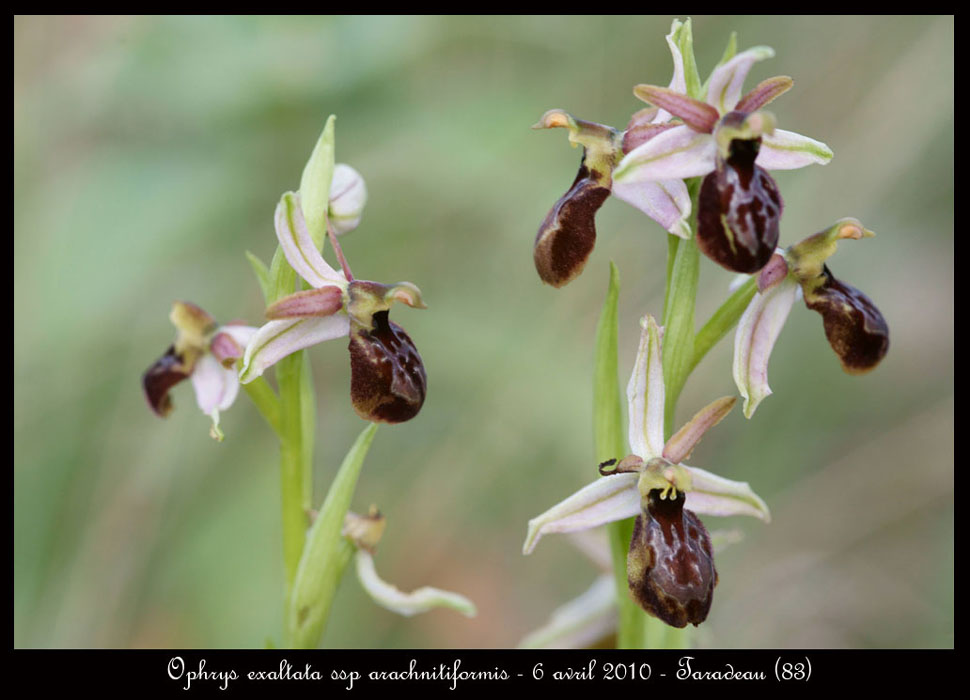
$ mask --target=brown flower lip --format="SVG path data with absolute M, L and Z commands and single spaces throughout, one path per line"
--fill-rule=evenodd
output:
M 573 280 L 581 273 L 594 246 L 596 237 L 595 214 L 609 196 L 611 189 L 600 184 L 603 175 L 595 170 L 590 170 L 583 163 L 571 188 L 553 207 L 540 225 L 534 244 L 534 260 L 537 271 L 544 282 L 558 288 Z
M 693 512 L 684 508 L 685 496 L 682 492 L 672 499 L 662 499 L 660 489 L 649 492 L 647 507 L 636 519 L 627 562 L 628 582 L 632 596 L 644 610 L 669 625 L 683 629 L 687 624 L 699 625 L 707 618 L 713 599 L 713 592 L 718 580 L 710 538 L 704 525 Z
M 387 310 L 373 313 L 373 328 L 369 329 L 355 324 L 351 330 L 349 348 L 351 359 L 351 398 L 355 410 L 361 418 L 375 422 L 398 423 L 414 419 L 423 405 L 427 391 L 427 377 L 422 360 L 412 340 L 402 328 L 389 320 Z
M 175 347 L 173 344 L 143 375 L 142 382 L 144 394 L 150 407 L 157 416 L 164 417 L 170 413 L 173 407 L 169 391 L 176 384 L 189 377 L 191 372 L 186 370 L 183 360 L 175 351 Z
M 844 370 L 851 374 L 861 374 L 871 371 L 879 364 L 888 351 L 889 341 L 889 329 L 884 317 L 869 297 L 857 289 L 836 279 L 826 265 L 823 269 L 824 281 L 812 291 L 806 290 L 805 299 L 806 306 L 822 315 L 825 333 L 829 343 L 838 356 Z
M 704 177 L 699 197 L 697 243 L 703 254 L 727 269 L 742 273 L 755 273 L 766 265 L 775 251 L 778 241 L 783 202 L 775 182 L 766 170 L 755 164 L 760 148 L 760 137 L 755 139 L 735 139 L 731 141 L 727 158 L 717 156 L 715 170 Z M 732 124 L 748 116 L 739 112 L 732 112 L 725 116 L 721 123 Z

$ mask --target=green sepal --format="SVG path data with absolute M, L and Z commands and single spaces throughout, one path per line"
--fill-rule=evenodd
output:
M 341 535 L 345 517 L 349 508 L 363 463 L 377 429 L 377 424 L 371 423 L 361 433 L 346 455 L 309 532 L 297 572 L 289 602 L 286 621 L 289 643 L 296 648 L 316 648 L 325 627 L 337 585 L 349 560 L 347 543 Z
M 684 66 L 684 73 L 687 96 L 704 101 L 704 95 L 697 67 L 693 49 L 692 24 L 690 17 L 674 29 L 674 39 L 680 50 Z
M 330 115 L 323 130 L 303 171 L 299 191 L 300 201 L 308 231 L 318 249 L 322 250 L 327 231 L 327 217 L 334 164 L 335 138 L 335 115 Z

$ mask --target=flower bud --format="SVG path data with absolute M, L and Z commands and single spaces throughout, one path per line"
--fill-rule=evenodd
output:
M 352 231 L 359 225 L 367 198 L 367 192 L 364 180 L 358 171 L 348 165 L 339 163 L 334 168 L 329 198 L 329 219 L 335 231 L 338 235 Z
M 702 252 L 723 267 L 737 272 L 754 273 L 766 265 L 774 252 L 779 238 L 779 225 L 783 204 L 777 185 L 767 171 L 755 164 L 761 145 L 761 134 L 773 131 L 773 118 L 762 113 L 748 114 L 735 111 L 724 116 L 714 133 L 719 145 L 715 171 L 704 177 L 699 197 L 697 243 Z
M 688 623 L 697 625 L 705 620 L 709 612 L 718 575 L 714 565 L 713 550 L 709 536 L 702 522 L 692 511 L 684 509 L 685 496 L 682 491 L 674 499 L 663 499 L 661 490 L 652 490 L 646 498 L 646 507 L 636 519 L 627 562 L 628 581 L 632 595 L 643 609 L 669 625 L 683 629 Z

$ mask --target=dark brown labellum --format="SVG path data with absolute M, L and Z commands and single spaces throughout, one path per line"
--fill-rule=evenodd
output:
M 731 143 L 729 157 L 725 160 L 717 156 L 715 171 L 704 177 L 699 197 L 697 243 L 703 253 L 722 266 L 736 272 L 753 273 L 765 266 L 774 252 L 779 238 L 779 224 L 783 206 L 782 198 L 773 179 L 765 170 L 754 164 L 760 145 L 760 139 L 750 140 L 735 139 Z
M 865 373 L 875 368 L 888 351 L 889 337 L 888 326 L 880 311 L 868 297 L 857 289 L 834 278 L 826 265 L 823 271 L 824 281 L 811 292 L 806 291 L 805 304 L 822 315 L 826 337 L 839 358 L 845 371 L 854 374 Z
M 349 347 L 351 358 L 351 398 L 356 412 L 364 419 L 377 422 L 398 423 L 409 420 L 417 415 L 423 404 L 426 395 L 427 379 L 422 360 L 413 342 L 401 327 L 388 320 L 388 311 L 380 311 L 373 314 L 373 329 L 352 328 Z
M 632 595 L 643 609 L 669 625 L 683 629 L 688 623 L 697 625 L 705 620 L 709 612 L 718 575 L 714 565 L 713 551 L 709 536 L 702 522 L 692 511 L 684 509 L 685 496 L 682 492 L 676 499 L 662 500 L 658 489 L 649 493 L 647 510 L 642 512 L 636 519 L 627 562 L 628 581 Z
M 143 375 L 143 390 L 149 405 L 157 415 L 164 417 L 172 410 L 172 403 L 168 393 L 171 387 L 188 377 L 189 373 L 185 371 L 183 358 L 176 354 L 174 345 L 169 347 L 165 354 L 158 359 Z
M 609 195 L 611 187 L 602 185 L 603 173 L 588 169 L 584 162 L 580 168 L 572 187 L 553 207 L 540 226 L 534 244 L 534 258 L 536 269 L 544 282 L 558 288 L 565 285 L 581 273 L 594 246 L 596 237 L 595 214 Z

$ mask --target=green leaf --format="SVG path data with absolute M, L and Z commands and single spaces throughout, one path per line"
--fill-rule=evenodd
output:
M 619 277 L 616 265 L 611 261 L 609 286 L 597 328 L 594 359 L 593 414 L 595 459 L 599 462 L 623 456 L 625 443 L 621 410 L 621 392 L 618 374 L 618 309 Z M 617 648 L 641 648 L 644 643 L 645 614 L 628 595 L 626 560 L 633 528 L 634 518 L 611 523 L 607 526 L 612 554 L 618 613 Z
M 246 256 L 260 285 L 261 290 L 265 301 L 269 304 L 269 298 L 271 291 L 270 278 L 270 274 L 269 270 L 263 262 L 253 253 L 247 250 Z
M 595 458 L 598 462 L 624 456 L 624 441 L 622 429 L 621 396 L 618 375 L 618 311 L 619 277 L 616 265 L 611 260 L 609 287 L 596 332 L 594 363 L 593 411 Z
M 335 136 L 334 132 L 335 116 L 331 114 L 302 173 L 299 192 L 301 205 L 308 230 L 317 248 L 321 250 L 326 236 L 326 224 L 331 184 L 334 167 Z
M 287 613 L 287 627 L 290 644 L 298 648 L 315 648 L 325 627 L 334 595 L 349 558 L 345 547 L 341 546 L 342 541 L 341 532 L 364 460 L 377 430 L 377 424 L 372 423 L 364 429 L 345 457 L 314 523 L 310 530 L 298 568 Z

